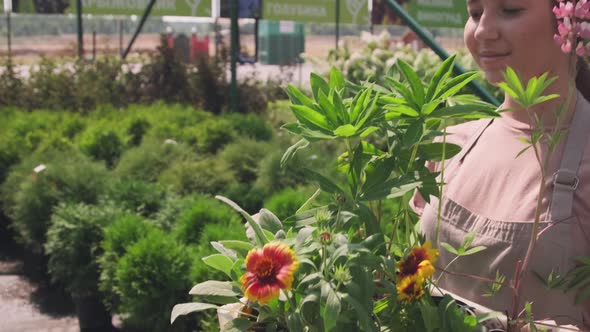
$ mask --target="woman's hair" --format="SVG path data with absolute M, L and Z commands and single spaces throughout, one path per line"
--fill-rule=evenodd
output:
M 578 69 L 576 79 L 576 86 L 578 90 L 582 93 L 586 100 L 590 101 L 590 69 L 588 63 L 584 58 L 578 56 Z

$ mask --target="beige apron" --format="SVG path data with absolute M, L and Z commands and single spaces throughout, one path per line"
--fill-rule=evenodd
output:
M 530 270 L 546 277 L 553 271 L 563 275 L 573 267 L 572 257 L 590 254 L 590 249 L 584 237 L 583 229 L 572 214 L 574 192 L 578 185 L 577 171 L 583 156 L 590 132 L 590 109 L 583 109 L 578 104 L 567 140 L 560 168 L 551 181 L 553 188 L 550 215 L 550 221 L 543 221 L 539 229 L 546 229 L 538 241 L 530 265 Z M 473 213 L 443 195 L 439 242 L 447 242 L 457 249 L 462 244 L 465 236 L 470 232 L 475 232 L 476 236 L 472 245 L 488 247 L 485 251 L 469 256 L 461 257 L 447 269 L 452 272 L 475 275 L 494 279 L 497 271 L 506 277 L 506 281 L 510 282 L 514 273 L 517 261 L 524 258 L 529 242 L 533 222 L 507 222 L 500 220 L 492 220 Z M 575 293 L 549 289 L 531 272 L 524 278 L 521 299 L 533 302 L 532 308 L 536 320 L 548 318 L 554 319 L 558 324 L 572 324 L 582 327 L 584 321 L 588 324 L 590 316 L 588 300 L 581 307 L 574 304 Z M 504 286 L 500 292 L 490 298 L 483 295 L 490 287 L 489 283 L 471 278 L 443 273 L 439 283 L 440 287 L 491 309 L 503 312 L 512 310 L 512 290 Z M 437 221 L 438 199 L 431 197 L 431 204 L 425 206 L 421 220 L 421 229 L 428 239 L 433 240 Z M 446 174 L 452 174 L 476 143 L 481 135 L 494 120 L 485 121 L 463 148 L 461 153 L 451 160 L 446 168 Z M 439 268 L 444 268 L 455 256 L 441 247 L 439 259 L 435 265 Z M 447 177 L 446 182 L 454 185 L 451 180 Z

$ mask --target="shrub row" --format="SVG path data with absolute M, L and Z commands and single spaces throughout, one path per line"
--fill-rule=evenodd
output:
M 25 72 L 9 60 L 3 63 L 0 75 L 0 106 L 13 106 L 30 110 L 41 109 L 77 111 L 82 113 L 92 111 L 101 105 L 111 105 L 121 107 L 136 103 L 152 103 L 158 101 L 169 103 L 178 103 L 199 107 L 217 114 L 229 108 L 229 83 L 226 73 L 228 69 L 227 56 L 221 55 L 210 60 L 203 58 L 188 64 L 182 63 L 180 54 L 163 40 L 155 53 L 141 58 L 140 63 L 129 63 L 114 57 L 105 57 L 93 62 L 78 61 L 74 60 L 68 63 L 59 63 L 54 60 L 44 59 L 36 66 L 29 67 Z M 239 82 L 239 113 L 259 113 L 265 111 L 268 101 L 287 97 L 282 91 L 284 83 L 282 76 L 263 81 L 251 78 Z
M 301 169 L 308 164 L 322 162 L 325 151 L 311 151 L 312 155 L 298 155 L 287 171 L 279 167 L 281 153 L 290 142 L 275 132 L 263 116 L 238 114 L 217 116 L 185 107 L 157 104 L 150 106 L 133 106 L 122 112 L 111 107 L 102 107 L 86 116 L 62 112 L 36 111 L 28 113 L 6 109 L 0 113 L 0 175 L 0 202 L 9 227 L 15 232 L 18 242 L 25 250 L 48 258 L 46 269 L 54 282 L 64 286 L 74 296 L 98 296 L 110 312 L 122 315 L 126 325 L 144 331 L 214 330 L 211 318 L 179 320 L 173 327 L 168 326 L 172 304 L 188 301 L 186 291 L 194 283 L 217 277 L 204 267 L 200 259 L 213 253 L 209 242 L 222 238 L 244 239 L 242 220 L 226 206 L 212 198 L 211 194 L 222 194 L 236 201 L 253 213 L 262 207 L 263 201 L 283 217 L 291 215 L 301 204 L 309 189 L 290 189 L 303 186 Z

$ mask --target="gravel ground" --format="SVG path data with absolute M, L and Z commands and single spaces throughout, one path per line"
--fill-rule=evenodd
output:
M 32 302 L 32 298 L 39 293 L 39 287 L 29 281 L 21 275 L 19 262 L 11 261 L 0 261 L 0 332 L 75 332 L 79 331 L 77 320 L 75 316 L 53 315 L 41 311 L 39 305 Z M 54 311 L 50 307 L 48 311 Z

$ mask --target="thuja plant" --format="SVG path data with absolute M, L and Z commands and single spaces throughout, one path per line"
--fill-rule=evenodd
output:
M 497 116 L 493 106 L 459 93 L 478 74 L 468 73 L 452 77 L 455 58 L 451 57 L 440 66 L 429 83 L 424 83 L 409 65 L 400 60 L 395 67 L 400 79 L 388 78 L 383 86 L 368 82 L 357 85 L 346 81 L 338 70 L 333 69 L 328 80 L 312 73 L 310 80 L 312 95 L 308 96 L 293 86 L 287 88 L 296 122 L 286 124 L 283 128 L 301 139 L 284 153 L 282 162 L 287 164 L 297 151 L 327 141 L 336 141 L 341 148 L 337 170 L 307 169 L 307 176 L 318 183 L 320 189 L 292 216 L 282 221 L 266 209 L 252 216 L 227 198 L 217 197 L 238 211 L 246 220 L 250 242 L 220 240 L 211 244 L 220 252 L 203 259 L 204 263 L 225 273 L 229 280 L 200 282 L 189 292 L 196 297 L 196 302 L 180 304 L 173 309 L 172 320 L 181 315 L 200 310 L 218 309 L 221 316 L 229 314 L 228 321 L 221 320 L 221 329 L 227 331 L 252 331 L 260 329 L 270 331 L 473 331 L 485 317 L 468 316 L 449 296 L 435 300 L 430 296 L 429 285 L 439 251 L 415 231 L 415 217 L 407 204 L 416 189 L 426 198 L 440 195 L 440 185 L 425 165 L 453 157 L 460 150 L 460 146 L 435 142 L 445 124 Z M 382 205 L 383 200 L 393 200 L 397 209 L 391 218 L 384 219 Z M 322 192 L 333 199 L 321 207 L 314 200 Z

